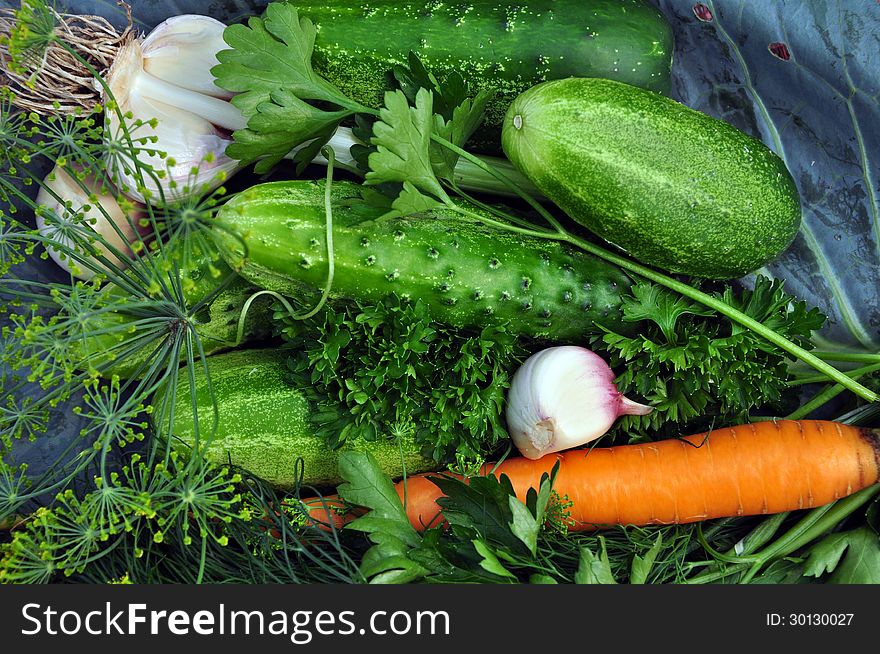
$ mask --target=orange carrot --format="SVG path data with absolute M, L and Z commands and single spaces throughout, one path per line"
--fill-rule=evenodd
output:
M 763 421 L 659 442 L 591 449 L 583 448 L 549 455 L 537 460 L 511 458 L 496 467 L 495 475 L 507 474 L 519 498 L 524 501 L 528 488 L 538 488 L 543 473 L 550 473 L 556 461 L 561 462 L 553 489 L 571 502 L 572 531 L 615 525 L 681 524 L 714 518 L 776 513 L 825 505 L 880 481 L 880 430 L 863 429 L 830 421 Z M 406 479 L 406 511 L 412 525 L 419 530 L 439 524 L 438 488 L 424 473 Z M 323 507 L 312 503 L 311 516 L 325 522 L 329 516 Z M 329 517 L 338 528 L 355 517 L 357 513 Z M 324 498 L 333 507 L 342 506 L 337 497 Z M 404 481 L 395 486 L 403 501 Z M 488 474 L 495 466 L 487 463 L 481 474 Z

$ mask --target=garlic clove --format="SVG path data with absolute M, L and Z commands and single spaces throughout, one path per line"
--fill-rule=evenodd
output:
M 171 17 L 158 25 L 141 42 L 144 70 L 155 77 L 183 88 L 219 98 L 229 99 L 233 94 L 217 86 L 211 69 L 219 63 L 216 56 L 218 52 L 230 48 L 223 39 L 225 24 L 208 16 L 188 14 Z
M 509 391 L 506 412 L 509 433 L 519 451 L 527 458 L 536 459 L 547 454 L 583 445 L 604 435 L 619 416 L 624 414 L 643 415 L 651 412 L 652 408 L 632 401 L 622 395 L 614 384 L 614 373 L 603 359 L 587 349 L 575 346 L 561 346 L 544 349 L 531 357 L 515 372 Z
M 96 241 L 91 245 L 109 261 L 121 268 L 125 268 L 133 255 L 130 246 L 140 237 L 139 222 L 142 216 L 139 209 L 129 216 L 121 208 L 115 196 L 102 192 L 100 185 L 94 177 L 86 174 L 81 183 L 88 189 L 88 193 L 63 169 L 56 166 L 45 179 L 35 201 L 46 209 L 36 212 L 36 224 L 41 235 L 64 247 L 77 251 L 82 259 L 88 256 L 74 241 L 70 236 L 72 230 L 86 225 L 106 242 Z M 47 253 L 59 266 L 79 279 L 86 281 L 93 279 L 97 272 L 83 265 L 55 247 L 46 246 Z M 54 219 L 47 219 L 45 210 L 54 214 Z M 124 256 L 117 256 L 113 250 Z

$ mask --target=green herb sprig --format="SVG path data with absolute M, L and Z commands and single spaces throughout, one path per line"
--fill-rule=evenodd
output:
M 623 416 L 615 425 L 614 432 L 623 435 L 631 441 L 656 439 L 660 434 L 677 435 L 684 430 L 695 431 L 749 421 L 752 410 L 774 411 L 788 390 L 790 357 L 752 331 L 743 328 L 704 306 L 677 295 L 656 284 L 642 282 L 633 287 L 622 303 L 623 321 L 639 325 L 635 334 L 622 334 L 609 330 L 593 339 L 594 346 L 605 353 L 611 365 L 621 372 L 615 382 L 622 393 L 635 395 L 655 408 L 648 416 Z M 782 283 L 758 276 L 752 289 L 737 292 L 729 287 L 714 296 L 804 348 L 811 349 L 810 337 L 822 325 L 825 317 L 816 309 L 810 309 L 785 292 Z
M 306 322 L 292 320 L 281 306 L 274 317 L 293 350 L 288 360 L 290 378 L 298 388 L 312 388 L 317 432 L 334 448 L 349 439 L 362 438 L 371 440 L 405 434 L 413 436 L 429 456 L 440 462 L 474 465 L 507 442 L 508 436 L 503 421 L 503 403 L 512 373 L 528 354 L 527 346 L 501 326 L 467 334 L 434 322 L 425 303 L 419 300 L 409 302 L 393 296 L 374 306 L 349 305 L 328 309 Z

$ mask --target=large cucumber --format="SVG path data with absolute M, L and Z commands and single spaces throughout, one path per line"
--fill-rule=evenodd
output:
M 436 211 L 405 218 L 380 218 L 385 211 L 361 200 L 361 187 L 351 182 L 336 182 L 332 188 L 334 258 L 335 268 L 331 297 L 375 303 L 391 294 L 425 300 L 436 320 L 458 327 L 478 327 L 505 322 L 517 333 L 555 340 L 579 339 L 594 329 L 597 322 L 614 328 L 620 323 L 620 297 L 631 283 L 619 269 L 586 254 L 545 239 L 529 238 L 465 220 L 451 212 Z M 315 290 L 324 286 L 328 271 L 323 182 L 285 181 L 257 185 L 238 194 L 221 209 L 217 218 L 244 237 L 247 249 L 246 257 L 239 240 L 227 236 L 228 261 L 241 275 L 258 286 L 287 295 L 315 300 Z
M 648 264 L 678 273 L 717 279 L 741 277 L 777 257 L 791 244 L 799 228 L 801 213 L 797 188 L 783 161 L 762 143 L 722 121 L 707 116 L 659 94 L 610 80 L 572 78 L 543 83 L 522 94 L 510 107 L 503 128 L 503 147 L 511 162 L 574 220 Z
M 643 0 L 525 0 L 514 3 L 479 0 L 464 2 L 377 0 L 361 3 L 344 0 L 299 0 L 295 4 L 301 16 L 311 19 L 318 27 L 315 43 L 314 69 L 364 106 L 382 106 L 386 72 L 395 64 L 406 64 L 409 51 L 416 53 L 431 72 L 441 78 L 454 71 L 461 73 L 475 91 L 490 87 L 499 93 L 487 108 L 485 130 L 475 136 L 475 147 L 497 150 L 500 127 L 506 109 L 517 95 L 538 82 L 572 76 L 591 76 L 615 79 L 665 93 L 669 91 L 673 44 L 672 29 L 659 10 Z
M 285 382 L 286 356 L 283 350 L 260 349 L 256 350 L 236 350 L 207 357 L 210 386 L 202 364 L 195 369 L 195 383 L 200 441 L 207 444 L 206 457 L 218 465 L 232 464 L 246 470 L 279 488 L 290 489 L 299 481 L 307 485 L 328 485 L 340 482 L 337 463 L 340 453 L 350 449 L 370 452 L 390 476 L 399 477 L 404 474 L 436 469 L 436 463 L 421 456 L 417 444 L 405 437 L 372 441 L 353 439 L 338 449 L 330 449 L 323 440 L 315 435 L 310 423 L 310 404 L 303 393 Z M 175 402 L 175 415 L 172 433 L 184 449 L 193 447 L 195 423 L 187 374 L 181 374 Z M 297 459 L 303 462 L 302 479 L 298 480 Z M 212 432 L 215 407 L 218 421 L 216 431 Z

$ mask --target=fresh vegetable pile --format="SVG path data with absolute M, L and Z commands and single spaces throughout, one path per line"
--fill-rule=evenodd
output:
M 19 10 L 0 12 L 0 52 L 6 84 L 0 93 L 0 254 L 3 362 L 0 405 L 0 581 L 78 582 L 625 583 L 880 582 L 878 353 L 817 348 L 831 307 L 813 306 L 766 273 L 801 237 L 803 197 L 781 154 L 734 126 L 669 98 L 674 32 L 662 13 L 642 0 L 466 4 L 270 2 L 263 13 L 228 26 L 207 16 L 179 15 L 141 36 L 96 17 L 61 15 L 41 0 L 25 0 Z

